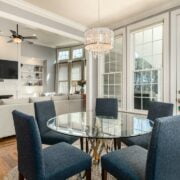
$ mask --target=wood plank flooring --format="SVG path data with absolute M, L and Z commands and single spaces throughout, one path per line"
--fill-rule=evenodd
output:
M 17 156 L 16 141 L 15 137 L 8 137 L 10 138 L 0 139 L 0 180 L 3 180 L 3 178 L 10 170 L 16 166 L 17 166 Z

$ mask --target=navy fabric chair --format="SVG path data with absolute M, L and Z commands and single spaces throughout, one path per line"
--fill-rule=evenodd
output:
M 147 119 L 154 121 L 158 118 L 170 116 L 174 115 L 173 114 L 173 104 L 169 103 L 159 102 L 150 102 L 150 104 L 148 112 Z M 148 133 L 146 134 L 134 137 L 125 138 L 121 138 L 121 141 L 127 145 L 127 146 L 138 145 L 146 149 L 148 149 L 151 137 L 151 133 Z
M 38 125 L 40 131 L 41 139 L 43 144 L 53 145 L 60 142 L 65 142 L 71 144 L 75 142 L 75 141 L 79 139 L 76 137 L 66 135 L 58 133 L 49 129 L 47 126 L 47 121 L 52 118 L 56 116 L 55 108 L 54 106 L 54 102 L 52 101 L 41 101 L 43 102 L 38 102 L 34 103 L 35 110 L 35 114 Z
M 96 101 L 96 107 L 95 112 L 96 110 L 96 116 L 103 116 L 108 117 L 117 118 L 118 114 L 118 100 L 115 98 L 97 98 Z M 114 139 L 114 147 L 116 150 L 117 144 L 116 139 Z
M 118 113 L 118 100 L 115 98 L 97 98 L 96 101 L 96 115 L 99 116 L 117 117 Z
M 143 148 L 139 146 L 133 146 L 109 153 L 109 154 L 105 155 L 101 158 L 102 170 L 102 179 L 105 180 L 107 179 L 107 171 L 118 179 L 125 180 L 180 180 L 180 116 L 175 116 L 173 117 L 167 117 L 158 119 L 155 123 L 153 130 L 149 149 L 148 151 Z
M 29 116 L 24 114 L 17 111 L 13 111 L 13 115 L 16 134 L 17 142 L 18 157 L 18 161 L 19 179 L 22 180 L 25 178 L 28 180 L 54 180 L 59 179 L 64 180 L 68 178 L 85 170 L 87 179 L 91 180 L 91 157 L 87 154 L 76 148 L 66 143 L 60 143 L 51 146 L 43 150 L 39 130 L 37 124 L 33 117 L 34 116 Z

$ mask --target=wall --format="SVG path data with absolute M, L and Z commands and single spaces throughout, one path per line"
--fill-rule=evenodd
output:
M 6 42 L 10 39 L 8 38 L 4 38 L 0 37 L 0 59 L 16 60 L 18 60 L 18 46 L 16 44 L 12 43 L 8 43 Z M 19 49 L 19 54 L 20 52 L 20 47 Z
M 51 48 L 37 45 L 31 45 L 26 43 L 20 44 L 22 45 L 17 45 L 13 43 L 8 43 L 6 42 L 10 39 L 8 38 L 0 37 L 0 59 L 14 60 L 20 62 L 22 58 L 22 56 L 25 57 L 36 58 L 44 60 L 45 68 L 45 72 L 47 72 L 47 73 L 44 78 L 44 92 L 50 92 L 55 91 L 54 75 L 55 73 L 54 63 L 56 59 L 56 49 Z M 19 80 L 5 80 L 4 82 L 0 82 L 0 94 L 12 94 L 16 97 L 20 97 L 20 90 L 19 92 L 20 85 Z
M 24 57 L 31 57 L 45 60 L 47 62 L 43 63 L 45 64 L 45 72 L 47 72 L 44 82 L 44 92 L 51 92 L 55 91 L 55 70 L 54 63 L 56 60 L 56 49 L 51 48 L 43 46 L 37 45 L 32 45 L 25 43 L 23 45 L 22 43 L 21 54 Z
M 6 42 L 10 39 L 8 38 L 0 37 L 0 59 L 5 59 L 17 61 L 20 59 L 21 55 L 21 50 L 20 46 L 17 45 L 12 43 L 8 43 Z M 5 80 L 2 82 L 0 82 L 0 93 L 1 95 L 5 95 L 9 94 L 15 96 L 13 97 L 18 97 L 19 95 L 19 81 L 17 80 Z

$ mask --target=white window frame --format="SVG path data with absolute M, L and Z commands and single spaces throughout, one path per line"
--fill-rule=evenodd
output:
M 70 48 L 61 48 L 63 49 L 58 49 L 57 52 L 57 61 L 60 62 L 65 62 L 70 60 L 71 58 L 71 52 Z M 67 59 L 60 60 L 59 57 L 59 52 L 64 52 L 65 51 L 69 51 L 69 58 Z
M 68 82 L 69 76 L 69 64 L 67 63 L 59 63 L 58 66 L 58 83 L 57 90 L 59 94 L 60 83 L 63 82 L 61 83 L 66 82 L 68 83 L 68 87 L 69 85 L 69 80 Z M 63 65 L 67 66 L 67 80 L 60 80 L 59 77 L 59 73 L 60 69 L 59 71 L 61 65 L 62 66 Z M 68 89 L 66 93 L 67 94 L 69 94 L 69 87 L 68 88 Z
M 123 83 L 122 81 L 123 87 L 122 92 L 123 94 L 122 99 L 123 97 L 122 101 L 123 99 L 122 103 L 122 107 L 118 109 L 120 110 L 118 111 L 126 111 L 126 29 L 124 28 L 123 28 L 116 30 L 114 33 L 115 37 L 120 36 L 122 36 L 123 40 L 123 73 L 122 71 L 123 75 Z M 102 75 L 104 71 L 104 56 L 102 56 L 98 58 L 98 97 L 101 97 L 103 93 L 103 88 L 102 83 L 103 85 L 103 80 Z
M 78 85 L 78 81 L 82 80 L 83 79 L 83 75 L 82 72 L 83 74 L 82 67 L 83 69 L 82 65 L 82 61 L 75 61 L 73 62 L 72 62 L 70 70 L 70 95 L 73 91 L 72 92 L 73 88 L 72 84 L 74 83 L 77 83 L 77 85 L 76 90 L 80 90 L 81 89 L 79 85 Z M 74 80 L 72 79 L 72 75 L 73 65 L 75 65 L 76 64 L 80 65 L 80 79 L 78 80 Z
M 174 114 L 179 114 L 179 110 L 178 109 L 179 103 L 177 101 L 178 97 L 177 80 L 178 77 L 177 77 L 178 65 L 177 60 L 178 62 L 178 56 L 177 47 L 178 43 L 177 40 L 178 34 L 177 29 L 177 19 L 179 15 L 180 17 L 180 9 L 178 9 L 171 12 L 171 58 L 170 56 L 171 61 L 170 65 L 171 69 L 170 80 L 171 84 L 169 85 L 171 86 L 170 91 L 170 102 L 174 104 Z
M 75 46 L 77 47 L 73 47 L 71 50 L 71 54 L 72 58 L 73 61 L 85 59 L 85 52 L 83 46 Z M 82 57 L 78 58 L 73 58 L 73 51 L 78 49 L 82 49 Z
M 133 48 L 132 39 L 133 37 L 132 32 L 142 28 L 142 29 L 149 26 L 163 22 L 163 61 L 162 84 L 162 101 L 169 102 L 170 97 L 169 94 L 169 83 L 170 85 L 169 78 L 169 30 L 169 13 L 165 13 L 160 15 L 152 17 L 134 24 L 127 26 L 127 75 L 128 73 L 127 80 L 127 111 L 130 112 L 146 114 L 148 112 L 144 110 L 138 110 L 134 109 L 134 85 L 133 87 L 134 81 L 133 83 L 134 76 L 133 71 L 134 65 Z

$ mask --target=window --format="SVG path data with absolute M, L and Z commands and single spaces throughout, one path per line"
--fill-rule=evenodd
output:
M 123 82 L 123 72 L 122 74 L 123 68 L 123 40 L 122 36 L 119 36 L 115 38 L 114 47 L 112 51 L 109 54 L 105 55 L 104 65 L 103 82 L 103 96 L 108 98 L 112 97 L 113 98 L 118 98 L 118 101 L 119 107 L 122 107 L 122 103 L 123 99 L 122 100 Z
M 59 64 L 58 79 L 58 93 L 63 94 L 68 94 L 68 64 L 66 63 L 64 64 Z
M 132 33 L 132 37 L 134 64 L 133 70 L 134 76 L 134 109 L 147 110 L 149 106 L 149 102 L 153 100 L 157 101 L 162 99 L 162 75 L 163 43 L 163 24 L 161 23 L 162 24 L 158 24 L 133 32 Z
M 70 54 L 69 50 L 65 50 L 63 51 L 59 51 L 58 56 L 58 60 L 61 60 L 59 61 L 64 60 L 69 60 L 70 58 Z
M 71 75 L 71 92 L 72 94 L 80 91 L 80 86 L 78 84 L 78 80 L 79 82 L 82 78 L 81 72 L 82 74 L 81 62 L 74 62 L 73 64 L 72 62 Z
M 58 61 L 57 65 L 58 69 L 57 78 L 58 82 L 57 89 L 58 93 L 65 94 L 71 94 L 83 92 L 81 91 L 81 87 L 78 85 L 78 81 L 83 80 L 84 80 L 85 76 L 85 66 L 86 62 L 84 59 L 84 50 L 83 46 L 75 46 L 77 47 L 72 47 L 68 48 L 58 49 L 57 53 Z M 84 91 L 85 89 L 85 84 L 84 86 Z M 75 60 L 76 61 L 71 61 L 71 60 Z M 67 61 L 64 60 L 69 60 Z
M 83 57 L 83 48 L 77 48 L 79 49 L 74 49 L 72 55 L 73 59 L 78 59 Z
M 72 64 L 71 75 L 71 80 L 73 81 L 77 81 L 81 80 L 81 62 L 79 63 L 74 63 Z

